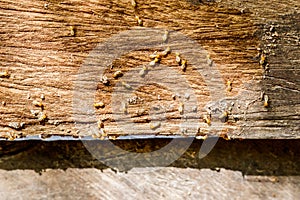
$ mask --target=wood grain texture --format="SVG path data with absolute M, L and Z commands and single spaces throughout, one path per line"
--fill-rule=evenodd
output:
M 108 169 L 102 172 L 96 169 L 69 169 L 65 171 L 49 169 L 40 175 L 30 170 L 22 170 L 6 171 L 0 170 L 1 179 L 0 186 L 0 192 L 3 199 L 19 199 L 21 194 L 23 199 L 127 199 L 228 199 L 286 199 L 290 200 L 295 199 L 299 199 L 299 176 L 245 176 L 244 178 L 240 172 L 222 169 L 218 172 L 207 169 L 198 170 L 194 169 L 166 168 L 154 168 L 149 171 L 144 171 L 141 169 L 136 169 L 127 173 L 116 173 Z
M 299 138 L 300 117 L 299 52 L 300 25 L 299 10 L 299 1 L 282 1 L 274 0 L 266 2 L 246 1 L 205 1 L 200 3 L 196 1 L 158 1 L 154 0 L 138 1 L 135 10 L 129 1 L 117 1 L 111 0 L 95 1 L 91 0 L 82 2 L 78 0 L 62 1 L 43 1 L 37 0 L 29 1 L 1 0 L 0 5 L 0 33 L 1 37 L 0 56 L 0 71 L 9 73 L 9 77 L 1 76 L 0 83 L 0 121 L 0 137 L 8 138 L 22 137 L 26 135 L 68 135 L 79 136 L 74 124 L 72 109 L 74 85 L 75 78 L 92 50 L 114 35 L 138 27 L 134 16 L 139 16 L 143 21 L 144 27 L 166 29 L 179 32 L 196 41 L 209 54 L 221 76 L 225 88 L 228 80 L 232 81 L 232 91 L 224 91 L 225 96 L 217 101 L 211 98 L 203 77 L 195 72 L 195 67 L 188 64 L 186 72 L 182 72 L 174 61 L 175 57 L 174 52 L 160 62 L 187 79 L 197 98 L 200 130 L 197 134 L 221 135 L 225 133 L 234 138 Z M 149 123 L 148 113 L 151 107 L 157 103 L 178 106 L 179 101 L 172 100 L 170 91 L 158 85 L 151 85 L 140 89 L 136 95 L 145 100 L 145 113 L 135 119 L 137 123 Z M 111 79 L 111 86 L 105 86 L 99 82 L 94 101 L 104 101 L 106 105 L 104 109 L 96 110 L 97 118 L 104 121 L 106 132 L 111 135 L 123 135 L 116 127 L 116 123 L 111 114 L 112 110 L 110 97 L 114 87 L 120 80 Z M 121 70 L 125 73 L 136 67 L 150 62 L 149 55 L 156 49 L 144 49 L 131 52 L 115 60 L 112 67 L 106 66 L 106 74 L 110 78 L 115 71 Z M 203 122 L 203 116 L 209 111 L 204 108 L 209 102 L 216 116 L 232 107 L 228 120 L 224 123 L 221 131 L 216 131 Z M 168 124 L 170 128 L 159 129 L 155 134 L 183 135 L 178 128 L 171 129 L 180 122 L 181 116 L 175 109 L 168 112 L 170 121 Z M 47 120 L 39 120 L 32 112 L 40 113 L 42 109 L 33 105 L 34 100 L 43 101 L 43 111 L 47 116 Z M 264 108 L 261 98 L 261 92 L 269 96 L 269 106 Z M 128 116 L 132 118 L 138 109 L 131 105 Z M 267 57 L 262 67 L 259 63 L 263 53 Z M 224 106 L 220 106 L 224 98 L 229 103 Z M 220 119 L 213 118 L 212 123 Z M 40 100 L 43 93 L 45 100 Z M 161 96 L 162 100 L 158 100 L 157 95 Z M 147 130 L 141 130 L 146 134 Z

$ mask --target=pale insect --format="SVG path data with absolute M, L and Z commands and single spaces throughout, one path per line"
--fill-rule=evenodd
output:
M 182 60 L 181 63 L 181 69 L 182 71 L 186 71 L 187 65 L 187 61 L 186 60 Z
M 152 59 L 156 58 L 157 54 L 157 51 L 156 51 L 148 57 L 152 58 L 150 59 Z
M 166 42 L 168 39 L 169 33 L 170 32 L 166 30 L 164 33 L 163 38 L 163 42 Z
M 211 67 L 213 65 L 213 61 L 210 56 L 210 55 L 207 55 L 207 64 Z
M 170 52 L 171 54 L 171 48 L 169 47 L 167 47 L 162 53 L 163 56 L 167 56 Z
M 269 99 L 268 95 L 264 95 L 264 107 L 268 107 L 269 105 Z
M 132 88 L 129 84 L 123 81 L 122 84 L 122 86 L 126 89 L 131 90 Z
M 266 61 L 266 57 L 265 54 L 262 54 L 260 58 L 260 62 L 259 62 L 262 67 L 264 65 Z
M 123 112 L 125 114 L 129 113 L 128 112 L 128 104 L 123 102 L 122 101 L 121 108 L 121 112 Z
M 43 103 L 35 100 L 35 101 L 32 102 L 33 105 L 37 107 L 43 107 Z
M 100 101 L 101 102 L 94 103 L 94 107 L 97 109 L 100 108 L 104 108 L 105 106 L 104 102 Z
M 42 122 L 46 120 L 47 119 L 47 115 L 45 113 L 41 112 L 39 115 L 38 120 L 40 122 Z
M 0 78 L 9 78 L 10 76 L 10 75 L 7 70 L 6 71 L 0 72 Z
M 148 64 L 151 66 L 155 66 L 158 62 L 159 64 L 160 59 L 158 57 L 154 57 L 156 58 Z
M 232 91 L 232 83 L 229 79 L 227 82 L 227 91 L 230 92 Z
M 117 79 L 118 78 L 123 76 L 123 75 L 122 71 L 119 70 L 117 71 L 113 74 L 113 78 Z
M 146 75 L 148 71 L 148 67 L 144 66 L 143 66 L 139 73 L 140 76 L 143 77 Z
M 178 110 L 181 115 L 183 114 L 184 110 L 184 104 L 183 103 L 179 103 Z
M 100 119 L 97 123 L 99 129 L 104 128 L 104 122 L 101 120 Z
M 131 4 L 133 8 L 136 8 L 137 4 L 135 0 L 131 0 Z
M 160 122 L 156 122 L 154 123 L 150 123 L 150 127 L 153 131 L 154 130 L 160 127 L 161 125 L 161 123 Z
M 135 18 L 139 26 L 143 26 L 143 20 L 138 17 L 140 16 L 135 16 Z
M 74 36 L 75 34 L 75 27 L 74 26 L 70 26 L 70 36 Z
M 176 62 L 180 64 L 181 62 L 180 54 L 179 53 L 175 53 L 176 57 L 175 58 Z
M 209 125 L 211 125 L 211 120 L 210 116 L 206 115 L 204 115 L 203 118 L 204 122 Z

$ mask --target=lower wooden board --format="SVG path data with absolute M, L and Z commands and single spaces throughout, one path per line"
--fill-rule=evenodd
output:
M 143 154 L 150 164 L 158 160 L 163 161 L 179 152 L 182 141 L 177 141 L 178 148 L 170 152 L 163 152 L 157 157 L 151 156 L 150 152 L 157 151 L 170 143 L 170 139 L 159 139 L 125 140 L 110 141 L 120 148 L 127 151 L 127 154 L 121 154 L 109 148 L 108 141 L 89 141 L 96 150 L 105 156 L 101 159 L 94 154 L 80 141 L 27 141 L 0 141 L 0 189 L 1 199 L 138 199 L 291 199 L 300 199 L 300 151 L 299 146 L 300 140 L 228 140 L 220 139 L 209 154 L 205 158 L 198 157 L 203 155 L 203 140 L 195 140 L 181 156 L 169 165 L 165 166 L 160 162 L 155 166 L 145 167 L 138 161 L 141 159 L 126 156 L 133 152 Z M 119 160 L 118 165 L 110 165 L 110 160 Z

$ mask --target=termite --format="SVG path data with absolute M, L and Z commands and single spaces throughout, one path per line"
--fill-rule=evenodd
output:
M 179 53 L 175 53 L 176 57 L 175 58 L 176 62 L 180 64 L 181 62 L 180 54 Z
M 221 133 L 220 136 L 221 137 L 226 140 L 231 140 L 231 137 L 229 136 L 225 133 Z
M 101 102 L 94 103 L 94 107 L 97 109 L 100 108 L 104 108 L 105 106 L 104 102 L 101 101 Z
M 190 95 L 191 94 L 187 93 L 184 95 L 185 99 L 189 100 L 190 99 Z
M 183 114 L 184 110 L 184 104 L 183 103 L 179 103 L 178 110 L 181 115 Z
M 136 8 L 137 4 L 135 0 L 131 0 L 131 4 L 133 8 Z
M 192 112 L 195 112 L 196 113 L 198 109 L 198 107 L 197 106 L 193 106 L 192 108 Z
M 181 69 L 182 71 L 186 71 L 187 65 L 187 61 L 186 60 L 182 60 L 181 63 Z
M 157 123 L 150 123 L 150 127 L 153 131 L 154 130 L 160 127 L 161 125 L 161 123 L 159 122 L 155 122 Z
M 268 107 L 269 105 L 269 99 L 268 95 L 264 95 L 263 98 L 264 96 L 264 107 Z
M 123 81 L 122 84 L 125 89 L 131 90 L 132 88 L 130 85 Z
M 15 133 L 11 132 L 9 135 L 8 140 L 12 141 L 12 140 L 16 139 L 16 137 Z
M 117 71 L 113 74 L 113 78 L 117 79 L 118 78 L 123 76 L 123 73 L 122 72 L 118 70 L 119 71 Z
M 10 76 L 10 75 L 7 70 L 3 72 L 0 72 L 0 78 L 9 78 Z
M 112 140 L 116 140 L 117 138 L 117 136 L 113 135 L 108 137 L 110 138 L 108 139 Z
M 74 26 L 70 26 L 70 36 L 74 36 L 75 34 L 75 27 Z
M 32 103 L 34 106 L 43 108 L 44 106 L 42 102 L 37 101 L 33 101 Z
M 107 137 L 107 134 L 105 130 L 103 129 L 105 128 L 100 128 L 100 130 L 99 130 L 102 137 Z
M 162 55 L 160 54 L 156 54 L 155 58 L 159 59 L 157 60 L 159 61 L 162 57 Z
M 173 100 L 176 100 L 176 95 L 174 94 L 171 96 Z
M 171 48 L 169 47 L 167 47 L 162 53 L 163 56 L 167 56 L 170 52 L 171 54 Z
M 140 76 L 143 77 L 147 74 L 148 70 L 149 69 L 145 66 L 143 66 L 139 73 Z
M 260 60 L 260 62 L 259 62 L 262 67 L 265 63 L 266 59 L 266 58 L 265 54 L 262 54 Z
M 43 122 L 47 119 L 47 115 L 45 113 L 41 112 L 40 113 L 38 119 L 39 122 Z
M 49 4 L 47 3 L 45 3 L 44 6 L 45 9 L 48 9 Z
M 99 129 L 104 128 L 104 124 L 102 120 L 99 120 L 97 123 Z
M 148 64 L 151 66 L 155 66 L 157 62 L 158 64 L 160 60 L 158 57 L 154 57 L 156 58 Z
M 95 134 L 92 134 L 92 138 L 97 139 L 99 137 Z
M 11 122 L 7 125 L 10 127 L 16 130 L 19 130 L 24 128 L 25 123 L 24 122 L 18 123 L 20 122 Z
M 101 81 L 105 86 L 106 84 L 106 86 L 110 84 L 110 82 L 106 75 L 104 75 L 101 77 Z
M 143 20 L 141 19 L 137 16 L 135 16 L 135 18 L 139 26 L 143 26 Z
M 206 124 L 211 125 L 211 121 L 210 116 L 206 115 L 204 115 L 203 119 Z
M 125 114 L 129 113 L 128 112 L 128 104 L 123 102 L 121 106 L 121 112 L 123 112 Z
M 166 42 L 168 40 L 169 32 L 167 31 L 165 31 L 163 37 L 163 42 Z
M 229 79 L 227 82 L 227 91 L 230 92 L 232 91 L 232 83 Z
M 206 135 L 202 135 L 204 136 L 200 135 L 195 137 L 197 138 L 196 139 L 205 140 L 209 137 Z
M 157 51 L 156 51 L 148 57 L 152 58 L 150 59 L 152 59 L 156 58 L 157 54 Z
M 207 64 L 211 67 L 213 65 L 213 61 L 210 56 L 210 55 L 207 55 Z
M 37 116 L 39 114 L 39 110 L 30 110 L 30 111 L 33 116 Z
M 226 111 L 222 112 L 222 113 L 219 117 L 219 118 L 222 122 L 226 122 L 228 119 L 228 115 L 230 114 Z

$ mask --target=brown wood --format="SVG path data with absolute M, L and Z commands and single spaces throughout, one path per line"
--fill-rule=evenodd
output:
M 202 120 L 209 110 L 203 108 L 211 100 L 207 84 L 200 75 L 195 73 L 195 67 L 188 63 L 186 71 L 182 72 L 176 63 L 174 52 L 166 58 L 162 59 L 161 63 L 176 71 L 187 79 L 197 97 L 200 128 L 198 134 L 228 135 L 233 138 L 300 138 L 299 58 L 300 52 L 299 43 L 300 33 L 299 0 L 283 1 L 275 0 L 259 3 L 253 0 L 245 2 L 235 1 L 215 1 L 199 3 L 195 1 L 158 1 L 154 0 L 138 1 L 135 10 L 129 1 L 78 1 L 52 1 L 27 0 L 23 1 L 1 0 L 0 5 L 1 22 L 0 27 L 1 40 L 0 55 L 0 103 L 0 137 L 13 139 L 27 135 L 69 135 L 78 136 L 78 132 L 74 124 L 72 105 L 75 78 L 92 50 L 115 34 L 137 27 L 136 15 L 143 19 L 143 26 L 149 28 L 160 28 L 179 32 L 194 40 L 207 51 L 221 75 L 228 105 L 222 107 L 218 104 L 212 104 L 216 116 L 232 107 L 228 120 L 222 124 L 222 130 L 216 131 Z M 98 119 L 102 119 L 107 133 L 113 135 L 121 135 L 112 116 L 110 97 L 114 87 L 121 78 L 116 80 L 111 77 L 114 72 L 121 70 L 124 74 L 135 67 L 150 62 L 149 56 L 155 49 L 151 48 L 131 52 L 114 61 L 113 68 L 107 66 L 106 73 L 111 81 L 111 86 L 105 86 L 99 82 L 95 98 L 95 102 L 104 101 L 106 108 L 96 110 Z M 150 106 L 156 103 L 174 104 L 174 110 L 167 113 L 169 118 L 168 127 L 150 132 L 155 134 L 184 134 L 175 125 L 179 123 L 181 116 L 177 109 L 180 102 L 172 99 L 172 93 L 165 88 L 155 85 L 151 85 L 136 93 L 144 100 L 145 113 L 134 119 L 141 124 L 150 122 L 147 114 Z M 138 109 L 130 105 L 128 115 L 133 117 Z M 269 97 L 268 106 L 264 107 L 262 93 Z M 232 91 L 226 89 L 227 80 L 232 82 Z M 212 123 L 220 120 L 212 117 Z M 142 129 L 138 134 L 150 131 Z M 40 99 L 42 95 L 46 96 L 44 100 Z M 156 100 L 159 94 L 162 100 Z M 43 111 L 46 117 L 39 113 Z M 40 101 L 44 106 L 38 105 Z M 38 107 L 34 106 L 35 100 Z M 266 59 L 262 60 L 264 54 Z

